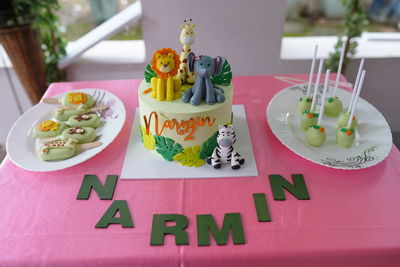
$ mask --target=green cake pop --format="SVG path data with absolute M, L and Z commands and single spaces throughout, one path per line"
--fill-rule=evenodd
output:
M 327 138 L 327 134 L 325 130 L 321 125 L 322 120 L 324 113 L 324 104 L 326 96 L 326 92 L 327 92 L 327 91 L 330 72 L 329 68 L 326 72 L 323 92 L 321 100 L 321 104 L 320 111 L 318 118 L 318 121 L 317 125 L 313 125 L 307 129 L 306 138 L 307 143 L 313 146 L 320 146 L 325 142 Z
M 355 82 L 350 101 L 349 102 L 349 106 L 347 112 L 341 114 L 337 122 L 338 128 L 341 128 L 346 127 L 349 119 L 355 97 L 357 93 L 358 87 L 358 85 L 360 81 L 362 70 L 365 61 L 363 58 L 360 62 L 360 63 L 358 71 Z M 355 129 L 358 125 L 358 121 L 356 117 L 354 116 L 353 115 L 352 121 L 350 127 Z
M 67 124 L 73 127 L 89 127 L 96 128 L 100 125 L 102 121 L 98 115 L 96 114 L 77 114 L 79 115 L 72 116 L 68 119 Z
M 324 105 L 324 110 L 325 110 L 324 114 L 330 117 L 337 117 L 341 112 L 343 108 L 343 105 L 341 101 L 337 96 L 334 96 L 327 99 Z
M 323 65 L 324 60 L 322 57 L 320 60 L 317 77 L 311 105 L 310 110 L 306 110 L 302 115 L 300 121 L 300 128 L 305 131 L 307 131 L 310 126 L 317 124 L 318 119 L 318 115 L 315 111 L 317 96 L 318 89 L 319 87 L 319 83 Z
M 354 142 L 355 140 L 356 135 L 355 133 L 355 129 L 351 128 L 344 128 L 346 127 L 338 129 L 338 130 L 336 134 L 336 143 L 339 147 L 346 148 L 350 148 Z
M 301 115 L 302 114 L 307 110 L 310 110 L 312 101 L 312 98 L 308 97 L 301 97 L 298 106 L 298 111 Z
M 92 142 L 93 141 L 97 138 L 97 134 L 94 128 L 86 127 L 72 127 L 74 128 L 69 128 L 64 130 L 62 134 L 62 138 L 65 139 L 72 139 L 76 140 L 79 144 Z
M 310 94 L 310 93 L 312 85 L 312 78 L 314 73 L 314 69 L 315 65 L 316 57 L 318 49 L 318 45 L 315 45 L 313 57 L 310 71 L 308 83 L 307 87 L 307 91 L 305 96 L 300 98 L 300 100 L 298 104 L 298 111 L 301 115 L 302 114 L 307 110 L 311 110 L 312 97 L 311 99 Z
M 302 130 L 307 131 L 310 126 L 317 124 L 318 118 L 318 113 L 311 112 L 308 110 L 304 112 L 301 117 L 300 124 Z
M 327 137 L 327 136 L 326 132 L 324 128 L 318 125 L 313 125 L 307 130 L 306 135 L 306 139 L 307 143 L 313 146 L 320 146 L 326 141 Z
M 67 127 L 64 123 L 51 120 L 41 121 L 38 125 L 36 125 L 33 130 L 33 135 L 38 138 L 42 139 L 43 138 L 48 138 L 57 136 L 61 134 Z
M 350 112 L 346 112 L 348 113 L 342 113 L 339 118 L 337 122 L 337 124 L 338 128 L 342 128 L 347 126 L 348 121 L 350 117 Z M 352 121 L 350 127 L 351 128 L 357 128 L 358 124 L 358 121 L 356 117 L 354 116 L 353 115 Z
M 352 122 L 352 117 L 353 119 L 357 104 L 357 103 L 362 87 L 362 86 L 366 72 L 367 71 L 363 70 L 361 76 L 353 102 L 352 109 L 346 127 L 341 128 L 337 131 L 336 136 L 336 141 L 337 145 L 343 148 L 347 148 L 351 147 L 356 137 L 356 133 L 355 129 L 350 127 L 350 126 Z
M 336 95 L 342 68 L 345 51 L 346 45 L 345 47 L 345 42 L 342 42 L 341 52 L 338 67 L 334 90 L 333 92 L 333 96 L 328 98 L 325 104 L 324 103 L 325 109 L 325 115 L 329 116 L 330 117 L 338 117 L 341 112 L 343 108 L 343 104 L 342 102 Z

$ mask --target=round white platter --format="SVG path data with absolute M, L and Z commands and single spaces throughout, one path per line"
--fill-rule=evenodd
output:
M 6 145 L 7 153 L 12 162 L 23 169 L 43 172 L 64 169 L 76 165 L 93 157 L 104 149 L 117 137 L 125 122 L 126 118 L 126 113 L 124 105 L 120 99 L 110 92 L 99 89 L 79 89 L 72 92 L 82 92 L 93 96 L 96 101 L 96 106 L 109 106 L 109 109 L 96 113 L 103 119 L 103 123 L 95 130 L 99 136 L 98 141 L 102 142 L 101 146 L 83 151 L 81 151 L 75 156 L 69 159 L 57 161 L 42 161 L 36 153 L 41 145 L 38 140 L 33 135 L 33 128 L 42 121 L 52 119 L 52 111 L 60 105 L 48 104 L 41 102 L 37 104 L 24 113 L 13 125 L 8 135 Z M 53 97 L 61 98 L 64 94 L 60 94 Z
M 379 111 L 373 106 L 362 98 L 359 98 L 355 115 L 360 123 L 357 129 L 356 139 L 352 147 L 347 149 L 341 148 L 336 145 L 335 139 L 337 127 L 337 118 L 332 118 L 324 116 L 321 124 L 326 129 L 328 137 L 325 143 L 320 147 L 314 147 L 308 144 L 305 139 L 305 131 L 300 129 L 300 115 L 297 111 L 299 99 L 305 95 L 306 91 L 306 84 L 302 84 L 289 87 L 282 90 L 275 95 L 270 102 L 267 109 L 267 120 L 274 135 L 288 148 L 295 153 L 302 157 L 318 164 L 333 168 L 350 170 L 366 168 L 376 165 L 385 159 L 388 155 L 391 149 L 392 143 L 392 137 L 389 125 Z M 337 95 L 343 103 L 344 109 L 346 112 L 352 94 L 339 88 L 337 91 Z M 332 95 L 333 88 L 330 86 L 328 96 Z M 322 87 L 320 87 L 319 90 L 321 96 Z

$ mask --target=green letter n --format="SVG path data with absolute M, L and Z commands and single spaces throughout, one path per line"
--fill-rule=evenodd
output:
M 211 214 L 197 215 L 197 228 L 198 246 L 210 246 L 210 240 L 209 231 L 215 240 L 218 245 L 226 245 L 230 231 L 232 234 L 234 244 L 244 244 L 245 241 L 242 222 L 240 213 L 228 213 L 224 215 L 224 219 L 221 230 L 219 230 L 213 217 Z
M 115 189 L 118 176 L 116 175 L 107 175 L 106 183 L 103 186 L 100 181 L 96 175 L 85 175 L 79 191 L 77 197 L 78 201 L 83 199 L 87 200 L 89 197 L 92 190 L 93 189 L 101 200 L 111 200 L 113 197 L 114 191 Z
M 304 180 L 303 175 L 299 174 L 292 174 L 293 184 L 292 184 L 280 175 L 269 175 L 270 182 L 273 194 L 275 200 L 286 200 L 284 189 L 285 189 L 298 199 L 301 200 L 309 200 L 310 198 L 306 185 Z

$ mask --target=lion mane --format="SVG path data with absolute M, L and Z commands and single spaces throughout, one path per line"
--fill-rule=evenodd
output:
M 156 72 L 158 78 L 167 79 L 172 76 L 173 78 L 177 73 L 181 62 L 179 56 L 176 52 L 176 51 L 170 48 L 164 48 L 157 50 L 153 55 L 152 60 L 152 64 L 151 68 Z M 175 65 L 173 69 L 168 73 L 164 73 L 160 71 L 157 67 L 157 60 L 156 55 L 161 53 L 162 57 L 163 57 L 169 54 L 170 53 L 174 54 L 173 60 L 174 58 Z

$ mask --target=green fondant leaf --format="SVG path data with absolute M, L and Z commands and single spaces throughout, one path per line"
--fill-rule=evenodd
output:
M 312 100 L 312 98 L 308 98 L 307 97 L 306 102 L 311 102 Z
M 312 125 L 311 127 L 315 129 L 318 129 L 321 128 L 317 125 Z
M 145 79 L 145 81 L 149 83 L 151 82 L 151 78 L 156 77 L 157 77 L 157 75 L 153 70 L 150 65 L 151 64 L 147 64 L 147 65 L 145 69 L 144 75 Z
M 328 100 L 329 103 L 332 103 L 334 100 L 333 96 L 332 98 L 331 96 Z
M 226 86 L 230 85 L 232 78 L 232 74 L 230 65 L 226 59 L 224 63 L 224 65 L 223 63 L 221 74 L 217 75 L 212 75 L 211 78 L 213 84 Z
M 156 151 L 165 159 L 169 161 L 173 161 L 173 157 L 177 154 L 182 152 L 183 151 L 182 146 L 178 143 L 176 143 L 170 138 L 165 137 L 161 136 L 153 136 L 155 137 L 156 145 Z
M 199 154 L 199 158 L 203 159 L 211 156 L 216 146 L 218 145 L 217 140 L 217 136 L 218 132 L 216 132 L 216 133 L 205 141 L 201 146 L 201 148 Z
M 313 113 L 313 117 L 318 117 L 320 115 L 317 113 Z
M 348 130 L 345 128 L 341 128 L 340 131 L 345 132 Z

